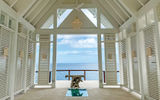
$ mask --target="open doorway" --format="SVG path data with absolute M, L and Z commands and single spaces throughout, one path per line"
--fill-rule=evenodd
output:
M 64 77 L 67 75 L 83 75 L 85 76 L 81 79 L 84 81 L 81 85 L 82 88 L 87 86 L 96 85 L 93 87 L 98 87 L 98 81 L 99 77 L 98 72 L 98 64 L 97 39 L 97 35 L 58 35 L 57 40 L 57 62 L 56 81 L 56 85 L 57 89 L 59 87 L 63 88 L 64 87 L 70 87 L 70 81 L 72 77 Z M 87 84 L 90 83 L 92 84 Z

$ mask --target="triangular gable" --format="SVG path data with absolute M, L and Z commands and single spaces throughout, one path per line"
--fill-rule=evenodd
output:
M 85 15 L 81 10 L 77 11 L 79 10 L 74 10 L 67 18 L 61 25 L 60 28 L 70 28 L 71 30 L 72 26 L 72 23 L 75 19 L 77 16 L 83 24 L 81 27 L 81 29 L 90 28 L 95 28 L 95 26 Z
M 41 29 L 53 29 L 54 25 L 53 24 L 53 19 L 54 15 L 51 15 L 41 27 Z
M 101 28 L 104 29 L 108 29 L 115 28 L 113 26 L 107 18 L 106 18 L 102 13 L 100 17 L 101 19 Z
M 74 9 L 59 9 L 57 12 L 57 16 L 58 14 L 57 19 L 57 27 L 59 27 L 64 21 L 69 15 L 70 17 L 70 15 L 73 10 Z
M 95 8 L 84 8 L 86 9 L 81 9 L 81 10 L 90 21 L 97 27 L 97 9 Z

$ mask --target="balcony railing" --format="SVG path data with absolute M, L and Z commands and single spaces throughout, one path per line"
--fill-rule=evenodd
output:
M 95 71 L 93 72 L 97 71 L 98 72 L 100 70 L 55 70 L 58 72 L 64 72 L 62 71 L 67 72 L 68 72 L 68 77 L 69 75 L 68 80 L 71 80 L 71 76 L 70 78 L 71 72 L 75 71 L 79 72 L 83 72 L 84 78 L 85 81 L 86 79 L 86 72 L 88 72 Z M 51 70 L 49 73 L 49 82 L 51 82 L 51 78 L 52 72 Z M 105 84 L 105 71 L 103 71 L 103 81 Z M 38 71 L 35 72 L 38 73 Z M 119 72 L 118 70 L 117 72 Z
M 83 73 L 84 77 L 84 80 L 86 80 L 86 72 L 89 71 L 98 71 L 98 70 L 56 70 L 59 71 L 65 71 L 66 72 L 67 71 L 68 73 L 68 77 L 69 75 L 68 79 L 69 81 L 71 77 L 70 76 L 72 71 L 83 72 L 85 73 Z

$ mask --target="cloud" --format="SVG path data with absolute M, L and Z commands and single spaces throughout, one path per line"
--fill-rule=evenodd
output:
M 95 38 L 89 38 L 85 39 L 82 39 L 77 41 L 73 41 L 75 42 L 71 44 L 71 47 L 76 48 L 96 48 L 97 46 L 97 42 Z
M 59 51 L 58 54 L 61 55 L 73 55 L 80 54 L 80 52 L 78 51 Z
M 58 38 L 61 39 L 58 44 L 61 45 L 68 45 L 73 48 L 97 48 L 97 44 L 96 35 L 84 35 L 86 36 L 82 35 L 63 35 Z
M 81 54 L 86 55 L 97 55 L 97 51 L 96 50 L 90 51 L 80 51 L 76 50 L 78 51 L 74 50 L 76 51 L 58 51 L 58 55 L 80 55 L 78 54 L 83 55 Z
M 71 39 L 84 38 L 96 38 L 98 36 L 94 35 L 58 35 L 58 39 Z

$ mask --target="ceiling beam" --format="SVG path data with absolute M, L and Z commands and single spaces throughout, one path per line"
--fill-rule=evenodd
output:
M 10 5 L 11 9 L 18 1 L 19 0 L 14 0 L 14 2 Z
M 35 33 L 40 34 L 99 34 L 97 33 L 106 34 L 111 34 L 120 32 L 116 29 L 39 29 L 35 31 Z
M 35 29 L 36 28 L 23 18 L 21 17 L 19 17 L 18 20 L 20 22 L 26 27 L 30 30 L 34 31 Z
M 118 0 L 113 0 L 113 1 L 122 11 L 126 16 L 130 18 L 131 17 L 124 9 L 117 1 Z
M 107 5 L 111 5 L 110 6 L 113 10 L 120 18 L 124 23 L 125 21 L 125 20 L 119 13 L 108 0 L 104 0 L 109 4 Z
M 57 4 L 55 5 L 59 8 L 60 8 L 64 9 L 62 8 L 66 9 L 64 8 L 69 9 L 73 9 L 78 6 L 75 4 Z M 95 8 L 96 6 L 92 4 L 85 4 L 80 8 Z
M 57 0 L 49 0 L 53 2 L 49 2 L 46 6 L 45 8 L 44 6 L 44 8 L 37 16 L 35 20 L 34 19 L 32 23 L 34 26 L 38 23 L 39 19 L 40 21 L 41 19 L 45 14 L 48 10 L 49 12 L 49 9 L 53 6 L 56 1 Z
M 28 6 L 23 12 L 18 15 L 22 17 L 33 7 L 33 5 L 39 0 L 31 0 L 33 1 L 29 4 L 31 5 L 28 5 Z
M 29 19 L 29 22 L 32 22 L 37 16 L 45 7 L 45 6 L 49 4 L 47 3 L 51 0 L 46 0 L 44 1 L 40 4 L 44 4 L 38 9 L 39 10 L 35 12 L 31 19 Z
M 30 23 L 20 16 L 17 15 L 17 12 L 16 12 L 8 5 L 2 0 L 0 0 L 0 9 L 3 9 L 1 10 L 6 11 L 6 13 L 10 16 L 11 16 L 17 20 L 19 22 L 23 22 L 21 23 L 28 27 L 28 29 L 32 30 L 33 32 L 35 29 L 36 28 L 32 25 Z
M 104 14 L 104 16 L 110 21 L 108 22 L 112 22 L 110 23 L 115 27 L 113 28 L 119 29 L 119 25 L 121 25 L 108 13 L 109 12 L 105 10 L 104 7 L 102 7 L 98 1 L 99 0 L 94 0 L 92 1 L 96 4 L 97 8 L 99 8 L 102 14 Z
M 145 5 L 139 0 L 136 1 L 143 7 Z
M 133 17 L 137 17 L 137 15 L 127 7 L 125 3 L 124 4 L 122 0 L 117 0 L 117 2 L 118 2 L 130 13 Z
M 49 10 L 40 18 L 40 20 L 37 22 L 35 26 L 36 28 L 40 29 L 40 27 L 42 26 L 42 24 L 44 24 L 46 20 L 56 11 L 58 11 L 56 10 L 57 7 L 55 5 L 56 2 L 50 7 Z M 57 1 L 57 0 L 56 0 Z M 55 16 L 54 17 L 55 17 Z
M 107 13 L 110 14 L 112 17 L 112 19 L 115 19 L 118 23 L 120 25 L 123 23 L 121 19 L 118 17 L 117 18 L 117 14 L 111 9 L 107 3 L 108 2 L 106 2 L 103 0 L 99 0 L 99 1 L 101 5 L 102 7 L 103 5 L 103 9 L 104 9 L 109 12 Z M 106 6 L 106 4 L 107 4 L 107 5 Z M 111 11 L 112 11 L 112 12 L 111 13 Z M 119 21 L 119 19 L 120 19 L 120 20 Z
M 43 0 L 39 0 L 35 3 L 36 4 L 31 7 L 33 8 L 29 10 L 27 14 L 26 12 L 26 15 L 24 17 L 25 19 L 36 9 Z

